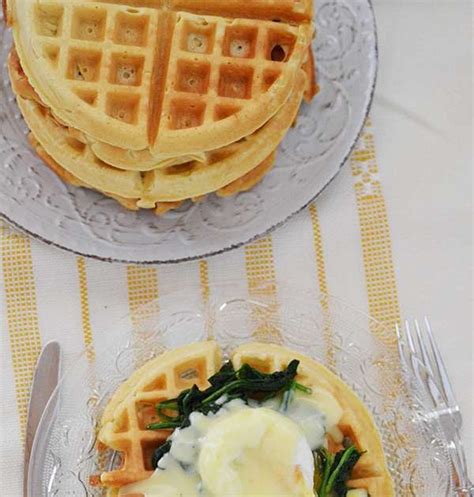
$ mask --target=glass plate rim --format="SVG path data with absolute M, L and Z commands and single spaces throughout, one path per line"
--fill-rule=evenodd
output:
M 55 411 L 57 407 L 58 399 L 61 393 L 61 387 L 65 384 L 68 377 L 73 375 L 75 369 L 79 369 L 80 362 L 86 360 L 87 355 L 93 351 L 92 346 L 84 347 L 82 351 L 74 356 L 74 361 L 64 370 L 59 382 L 52 395 L 42 416 L 39 424 L 37 433 L 48 433 L 54 427 L 55 417 Z M 351 314 L 366 319 L 368 324 L 372 323 L 382 330 L 389 330 L 388 326 L 372 317 L 368 313 L 358 309 L 353 305 L 346 303 L 343 299 L 319 292 L 312 291 L 308 288 L 299 289 L 299 292 L 303 292 L 307 295 L 319 300 L 325 298 L 340 305 Z M 39 437 L 35 437 L 31 453 L 33 459 L 42 444 L 48 443 L 50 437 Z M 413 396 L 421 392 L 414 390 L 405 371 L 401 368 L 402 378 L 409 395 Z M 258 297 L 249 297 L 245 300 L 259 304 L 267 305 L 268 301 L 263 300 Z M 384 349 L 389 346 L 380 336 L 372 336 Z M 29 485 L 33 483 L 34 464 L 31 464 L 29 472 Z M 442 433 L 440 422 L 435 422 L 437 435 Z M 337 368 L 329 368 L 345 381 L 343 377 Z M 231 298 L 221 299 L 225 304 L 233 300 Z M 445 461 L 449 459 L 445 450 L 442 455 Z M 165 297 L 170 297 L 178 291 L 167 293 Z M 131 334 L 127 340 L 127 347 L 131 340 Z M 444 443 L 445 439 L 438 439 L 436 441 Z M 35 496 L 29 490 L 28 496 Z M 368 407 L 370 412 L 372 412 L 372 406 Z M 110 323 L 109 327 L 113 328 L 113 323 Z M 150 306 L 154 301 L 143 307 Z M 130 325 L 131 332 L 134 325 Z M 283 303 L 283 311 L 285 308 L 285 303 Z M 288 288 L 295 288 L 290 285 Z M 307 355 L 311 358 L 311 353 Z M 413 414 L 411 409 L 409 413 Z M 128 313 L 125 317 L 129 317 Z M 165 318 L 164 323 L 167 323 Z M 290 349 L 293 346 L 289 345 Z M 369 331 L 368 333 L 373 334 Z

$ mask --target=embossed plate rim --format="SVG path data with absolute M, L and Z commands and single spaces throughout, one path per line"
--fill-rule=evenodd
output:
M 245 239 L 217 249 L 198 253 L 192 255 L 174 258 L 126 258 L 102 255 L 98 253 L 89 253 L 88 251 L 64 245 L 56 241 L 49 239 L 42 234 L 22 225 L 0 209 L 0 218 L 19 231 L 43 243 L 50 245 L 67 252 L 93 259 L 109 263 L 149 265 L 174 264 L 212 257 L 239 248 L 260 238 L 278 229 L 290 219 L 304 210 L 329 186 L 338 175 L 354 149 L 362 132 L 373 102 L 377 78 L 379 53 L 378 47 L 377 26 L 372 0 L 361 0 L 360 3 L 364 3 L 370 15 L 369 21 L 373 37 L 373 53 L 368 54 L 373 58 L 373 66 L 369 84 L 367 88 L 367 98 L 360 116 L 360 122 L 356 125 L 357 131 L 353 139 L 348 146 L 347 152 L 335 167 L 332 175 L 314 195 L 307 200 L 302 205 L 285 216 L 279 221 L 260 231 Z

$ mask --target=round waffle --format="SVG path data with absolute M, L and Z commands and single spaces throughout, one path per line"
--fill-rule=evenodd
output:
M 24 71 L 42 100 L 62 122 L 80 130 L 92 141 L 99 141 L 130 150 L 149 150 L 158 157 L 162 154 L 181 156 L 219 148 L 247 136 L 267 122 L 285 103 L 291 92 L 312 36 L 312 26 L 308 19 L 309 4 L 298 0 L 279 2 L 261 0 L 246 14 L 252 19 L 227 17 L 236 14 L 232 2 L 204 2 L 206 14 L 191 13 L 199 8 L 196 2 L 180 1 L 167 2 L 120 0 L 113 2 L 82 2 L 78 0 L 7 0 L 7 16 Z M 293 18 L 292 25 L 284 18 Z
M 138 199 L 136 206 L 146 208 L 154 208 L 157 202 L 173 202 L 201 196 L 218 190 L 248 173 L 262 162 L 275 150 L 296 116 L 306 84 L 306 76 L 300 71 L 299 82 L 287 103 L 266 125 L 250 136 L 239 142 L 209 153 L 205 164 L 194 161 L 183 165 L 153 170 L 142 174 L 137 171 L 126 171 L 115 168 L 97 158 L 89 145 L 71 136 L 68 128 L 59 123 L 49 111 L 35 101 L 18 97 L 18 104 L 31 131 L 46 153 L 65 170 L 77 179 L 88 186 L 111 195 L 129 199 Z
M 122 453 L 122 466 L 117 470 L 103 473 L 100 477 L 100 484 L 110 489 L 109 495 L 114 495 L 118 487 L 148 478 L 152 474 L 151 457 L 154 449 L 166 440 L 170 430 L 151 431 L 146 429 L 147 424 L 157 421 L 155 403 L 175 397 L 183 390 L 197 384 L 201 389 L 208 386 L 207 379 L 220 368 L 222 361 L 219 348 L 215 342 L 201 342 L 167 352 L 147 363 L 134 373 L 117 391 L 111 399 L 104 412 L 98 437 L 103 447 L 109 447 Z M 378 432 L 368 410 L 348 386 L 322 365 L 305 356 L 276 345 L 252 343 L 237 348 L 231 356 L 235 368 L 246 363 L 263 372 L 282 370 L 293 358 L 300 361 L 297 380 L 304 385 L 325 390 L 334 397 L 342 408 L 342 415 L 338 427 L 342 434 L 349 437 L 359 450 L 365 451 L 352 472 L 351 487 L 366 489 L 371 497 L 392 497 L 394 493 Z M 339 449 L 338 442 L 328 441 L 335 451 Z
M 276 152 L 273 152 L 263 161 L 251 171 L 228 185 L 221 188 L 215 192 L 218 196 L 227 197 L 245 191 L 249 190 L 257 184 L 273 166 L 275 160 Z M 48 155 L 31 132 L 29 136 L 30 143 L 38 155 L 49 168 L 64 182 L 77 187 L 82 187 L 91 188 L 89 185 L 80 180 L 60 166 L 52 157 Z M 163 215 L 169 211 L 180 207 L 184 201 L 170 201 L 166 202 L 156 202 L 153 208 L 156 215 Z M 130 210 L 139 210 L 138 204 L 139 199 L 134 199 L 126 198 L 106 192 L 101 192 L 117 201 L 124 207 Z M 204 197 L 196 197 L 190 200 L 194 202 L 200 202 Z
M 192 161 L 201 162 L 206 162 L 206 153 L 202 152 L 198 154 L 192 154 L 170 157 L 163 156 L 158 158 L 152 154 L 148 149 L 136 151 L 123 149 L 103 142 L 92 142 L 91 147 L 94 154 L 101 160 L 117 168 L 127 170 L 144 172 L 155 169 L 164 168 Z

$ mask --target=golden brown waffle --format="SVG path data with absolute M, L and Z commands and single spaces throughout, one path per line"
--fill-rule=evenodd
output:
M 245 191 L 249 190 L 262 180 L 265 174 L 273 167 L 275 159 L 276 152 L 274 152 L 250 172 L 226 186 L 216 191 L 217 196 L 227 197 Z M 29 133 L 29 140 L 33 148 L 46 165 L 64 182 L 77 187 L 81 187 L 90 188 L 90 186 L 79 180 L 63 168 L 50 156 L 46 152 L 34 136 L 33 133 Z M 153 209 L 156 215 L 162 215 L 172 210 L 180 207 L 184 201 L 177 201 L 173 202 L 157 202 Z M 124 207 L 130 210 L 139 210 L 137 205 L 138 199 L 130 199 L 121 197 L 105 192 L 100 192 L 114 199 Z M 198 202 L 202 201 L 203 197 L 196 197 L 190 200 L 194 202 Z
M 152 152 L 169 153 L 178 149 L 183 153 L 214 149 L 236 141 L 256 130 L 281 108 L 291 91 L 298 71 L 303 61 L 311 35 L 306 26 L 276 25 L 272 22 L 240 19 L 226 20 L 210 16 L 197 16 L 185 13 L 178 13 L 171 49 L 171 54 L 157 140 Z M 186 129 L 198 128 L 192 131 Z
M 248 191 L 261 181 L 266 174 L 273 168 L 276 156 L 276 151 L 274 151 L 255 168 L 240 178 L 217 190 L 216 194 L 221 197 L 226 197 L 234 195 L 240 192 Z
M 90 145 L 93 152 L 99 159 L 116 168 L 133 171 L 145 171 L 160 167 L 167 167 L 193 161 L 203 162 L 207 159 L 205 153 L 179 157 L 170 159 L 165 159 L 158 161 L 148 150 L 140 151 L 133 151 L 124 149 L 100 142 L 95 142 Z M 8 57 L 8 67 L 10 79 L 14 93 L 19 96 L 25 99 L 33 100 L 45 108 L 47 108 L 32 86 L 25 74 L 22 67 L 16 49 L 12 48 Z M 69 126 L 66 126 L 71 137 L 87 145 L 88 141 L 84 134 L 78 130 Z
M 119 169 L 144 172 L 156 169 L 169 167 L 192 161 L 202 162 L 206 162 L 206 152 L 195 154 L 189 154 L 176 157 L 156 159 L 149 150 L 133 151 L 135 150 L 127 150 L 101 142 L 96 142 L 91 144 L 91 148 L 94 154 L 101 160 Z
M 164 159 L 158 163 L 149 151 L 131 151 L 100 142 L 89 144 L 93 152 L 100 160 L 116 168 L 133 171 L 146 171 L 158 168 L 164 168 L 192 161 L 205 163 L 207 157 L 206 153 L 190 156 L 184 156 L 172 159 Z M 31 85 L 22 68 L 16 51 L 13 47 L 8 58 L 8 66 L 10 77 L 15 94 L 24 98 L 33 100 L 45 107 L 39 96 Z M 308 50 L 307 60 L 303 66 L 308 81 L 304 96 L 306 101 L 311 100 L 317 91 L 314 63 L 312 51 Z M 87 144 L 87 139 L 80 131 L 67 126 L 70 137 Z M 249 189 L 259 181 L 242 181 L 244 191 Z M 256 176 L 251 171 L 248 178 Z M 265 168 L 261 166 L 259 170 Z
M 213 192 L 240 178 L 251 171 L 275 150 L 284 137 L 297 115 L 306 85 L 306 77 L 301 70 L 297 83 L 288 101 L 280 111 L 261 128 L 238 142 L 208 153 L 206 163 L 193 162 L 188 165 L 178 166 L 150 171 L 145 177 L 145 192 L 139 205 L 146 208 L 149 201 L 175 201 L 194 197 Z
M 206 164 L 192 162 L 184 165 L 155 170 L 143 174 L 133 171 L 126 171 L 115 168 L 99 160 L 91 150 L 90 145 L 79 140 L 70 134 L 70 130 L 62 125 L 42 106 L 35 101 L 18 98 L 18 103 L 28 125 L 35 137 L 49 156 L 63 168 L 84 184 L 113 196 L 137 200 L 137 207 L 154 208 L 157 202 L 173 202 L 196 197 L 216 191 L 248 173 L 268 157 L 276 148 L 294 119 L 300 104 L 305 84 L 305 78 L 301 77 L 300 82 L 285 107 L 262 128 L 240 142 L 210 153 Z
M 15 43 L 25 73 L 42 100 L 61 121 L 84 132 L 90 141 L 101 141 L 130 150 L 144 150 L 149 148 L 156 157 L 199 153 L 226 145 L 250 134 L 271 118 L 288 98 L 312 36 L 311 22 L 303 22 L 295 25 L 258 18 L 249 20 L 222 17 L 219 9 L 211 15 L 199 15 L 171 10 L 187 6 L 176 3 L 119 1 L 111 3 L 71 0 L 42 1 L 30 0 L 7 0 L 8 19 L 13 29 Z M 297 2 L 269 2 L 259 1 L 261 15 L 272 20 L 279 7 L 304 11 L 308 7 Z M 208 2 L 208 8 L 223 6 L 226 2 Z M 189 9 L 194 11 L 194 3 L 189 1 Z
M 161 158 L 157 159 L 148 149 L 139 151 L 131 151 L 102 142 L 91 143 L 92 150 L 97 157 L 107 163 L 121 169 L 146 171 L 192 161 L 206 162 L 206 154 L 202 153 L 172 158 L 166 158 L 165 154 L 161 154 Z M 318 90 L 316 82 L 316 74 L 313 53 L 309 46 L 305 60 L 302 67 L 307 75 L 308 85 L 304 94 L 305 101 L 310 102 L 316 94 Z
M 229 196 L 240 192 L 249 190 L 256 185 L 271 168 L 274 163 L 276 153 L 272 152 L 266 159 L 251 171 L 242 177 L 216 191 L 219 196 Z M 22 70 L 15 49 L 9 53 L 8 65 L 11 79 L 15 92 L 25 98 L 40 102 L 39 98 L 32 88 Z M 88 184 L 80 180 L 60 166 L 44 149 L 31 131 L 28 137 L 32 146 L 38 155 L 51 170 L 56 173 L 61 180 L 74 186 L 91 188 Z M 184 201 L 176 201 L 174 202 L 158 202 L 155 204 L 154 211 L 157 215 L 162 215 L 171 210 L 180 207 Z M 103 191 L 102 193 L 113 198 L 126 208 L 130 210 L 139 210 L 137 203 L 139 199 L 130 199 L 111 194 Z M 76 134 L 69 127 L 67 130 L 72 139 Z M 196 197 L 191 200 L 196 202 L 200 201 L 204 197 Z
M 122 452 L 123 466 L 116 471 L 103 473 L 100 478 L 101 484 L 112 489 L 147 478 L 151 472 L 150 460 L 153 450 L 169 436 L 169 431 L 154 432 L 146 431 L 143 427 L 156 420 L 155 403 L 175 397 L 184 389 L 195 383 L 202 388 L 207 386 L 207 378 L 221 366 L 221 359 L 218 347 L 214 342 L 200 342 L 164 354 L 144 365 L 120 387 L 109 403 L 102 418 L 99 440 L 106 446 Z M 230 357 L 236 369 L 245 362 L 264 372 L 282 370 L 293 358 L 300 361 L 298 381 L 305 385 L 324 389 L 336 399 L 343 409 L 343 415 L 338 428 L 359 448 L 366 451 L 354 469 L 350 486 L 367 489 L 372 497 L 393 497 L 393 487 L 386 463 L 379 435 L 370 414 L 360 400 L 345 383 L 323 366 L 307 357 L 280 346 L 252 343 L 238 347 Z M 329 444 L 335 451 L 340 447 L 334 442 Z
M 35 137 L 33 133 L 29 132 L 28 138 L 33 148 L 37 154 L 50 169 L 64 182 L 77 187 L 91 188 L 89 185 L 80 180 L 60 166 L 44 149 Z M 136 199 L 130 199 L 122 197 L 105 192 L 100 192 L 114 199 L 124 207 L 130 210 L 138 210 Z M 167 209 L 162 212 L 156 211 L 158 215 L 178 206 L 169 206 L 170 209 Z
M 290 350 L 284 347 L 268 344 L 250 343 L 237 348 L 232 355 L 232 361 L 236 369 L 245 362 L 262 371 L 271 372 L 284 369 L 292 359 L 298 359 L 300 363 L 298 370 L 297 381 L 309 387 L 321 387 L 330 392 L 343 408 L 343 415 L 338 426 L 344 436 L 348 437 L 360 451 L 365 451 L 353 471 L 350 485 L 354 488 L 364 488 L 368 490 L 370 497 L 390 497 L 394 495 L 392 481 L 387 467 L 384 453 L 379 433 L 370 414 L 365 406 L 352 390 L 339 378 L 322 365 L 303 355 Z M 337 450 L 338 444 L 332 446 Z
M 8 56 L 8 68 L 10 79 L 14 93 L 26 99 L 30 99 L 42 104 L 41 100 L 39 96 L 31 85 L 22 68 L 16 50 L 12 48 Z
M 220 368 L 221 362 L 220 350 L 214 342 L 201 342 L 162 354 L 134 373 L 115 393 L 104 412 L 98 437 L 104 445 L 122 453 L 123 464 L 121 469 L 101 474 L 101 483 L 108 487 L 118 487 L 147 478 L 152 473 L 151 457 L 157 446 L 164 442 L 170 433 L 168 430 L 156 431 L 146 430 L 146 426 L 157 419 L 155 404 L 163 400 L 176 397 L 181 391 L 195 384 L 202 388 L 208 386 L 207 378 Z
M 312 0 L 253 0 L 247 3 L 243 6 L 241 0 L 226 0 L 225 2 L 221 0 L 169 0 L 168 5 L 175 10 L 187 11 L 200 14 L 218 14 L 231 17 L 243 17 L 257 19 L 267 19 L 292 23 L 307 22 L 311 21 L 313 10 L 313 4 Z
M 190 198 L 196 201 L 212 191 L 225 196 L 251 188 L 273 166 L 275 150 L 296 114 L 302 91 L 301 66 L 306 73 L 308 82 L 304 93 L 305 99 L 311 99 L 316 90 L 312 52 L 308 48 L 312 32 L 312 0 L 255 0 L 242 12 L 237 1 L 151 0 L 104 0 L 84 3 L 79 0 L 7 0 L 2 2 L 8 23 L 12 26 L 18 55 L 13 51 L 9 61 L 10 77 L 22 111 L 33 133 L 32 142 L 42 158 L 60 177 L 72 184 L 93 188 L 115 199 L 129 209 L 148 208 L 160 213 L 179 206 L 183 200 Z M 126 140 L 143 140 L 141 145 Z

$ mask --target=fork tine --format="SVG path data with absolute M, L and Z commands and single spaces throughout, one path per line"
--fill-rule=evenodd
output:
M 410 377 L 418 382 L 421 382 L 421 378 L 419 374 L 418 367 L 415 359 L 415 355 L 410 344 L 410 340 L 408 330 L 407 332 L 407 327 L 409 327 L 408 321 L 406 321 L 400 325 L 396 324 L 396 331 L 398 339 L 398 345 L 399 353 L 401 360 L 402 366 L 405 371 Z
M 417 354 L 417 350 L 413 339 L 412 333 L 409 322 L 405 320 L 405 332 L 410 350 L 412 354 Z
M 408 370 L 409 366 L 410 368 L 409 362 L 407 359 L 407 354 L 405 344 L 405 339 L 400 326 L 397 322 L 395 326 L 397 337 L 397 343 L 399 355 L 402 362 L 402 366 L 403 366 Z
M 415 319 L 414 324 L 416 335 L 417 342 L 421 355 L 423 365 L 432 377 L 434 374 L 432 364 L 433 362 L 429 354 L 428 349 L 423 338 L 421 330 L 419 323 L 417 319 Z
M 453 406 L 458 405 L 446 368 L 437 344 L 428 319 L 426 316 L 424 320 L 430 347 L 435 360 L 436 373 L 439 378 L 440 387 L 447 401 L 448 405 Z
M 443 390 L 440 386 L 440 379 L 435 376 L 434 368 L 437 368 L 435 359 L 431 353 L 426 343 L 426 339 L 418 321 L 415 318 L 414 325 L 417 345 L 418 345 L 417 359 L 421 366 L 422 372 L 420 374 L 423 378 L 424 383 L 435 405 L 449 407 L 447 397 L 444 395 Z
M 424 379 L 421 370 L 422 362 L 419 357 L 418 351 L 413 337 L 413 333 L 411 329 L 409 321 L 405 319 L 405 324 L 404 329 L 406 338 L 406 342 L 408 345 L 408 354 L 410 361 L 411 368 L 417 380 L 420 384 L 424 384 Z

